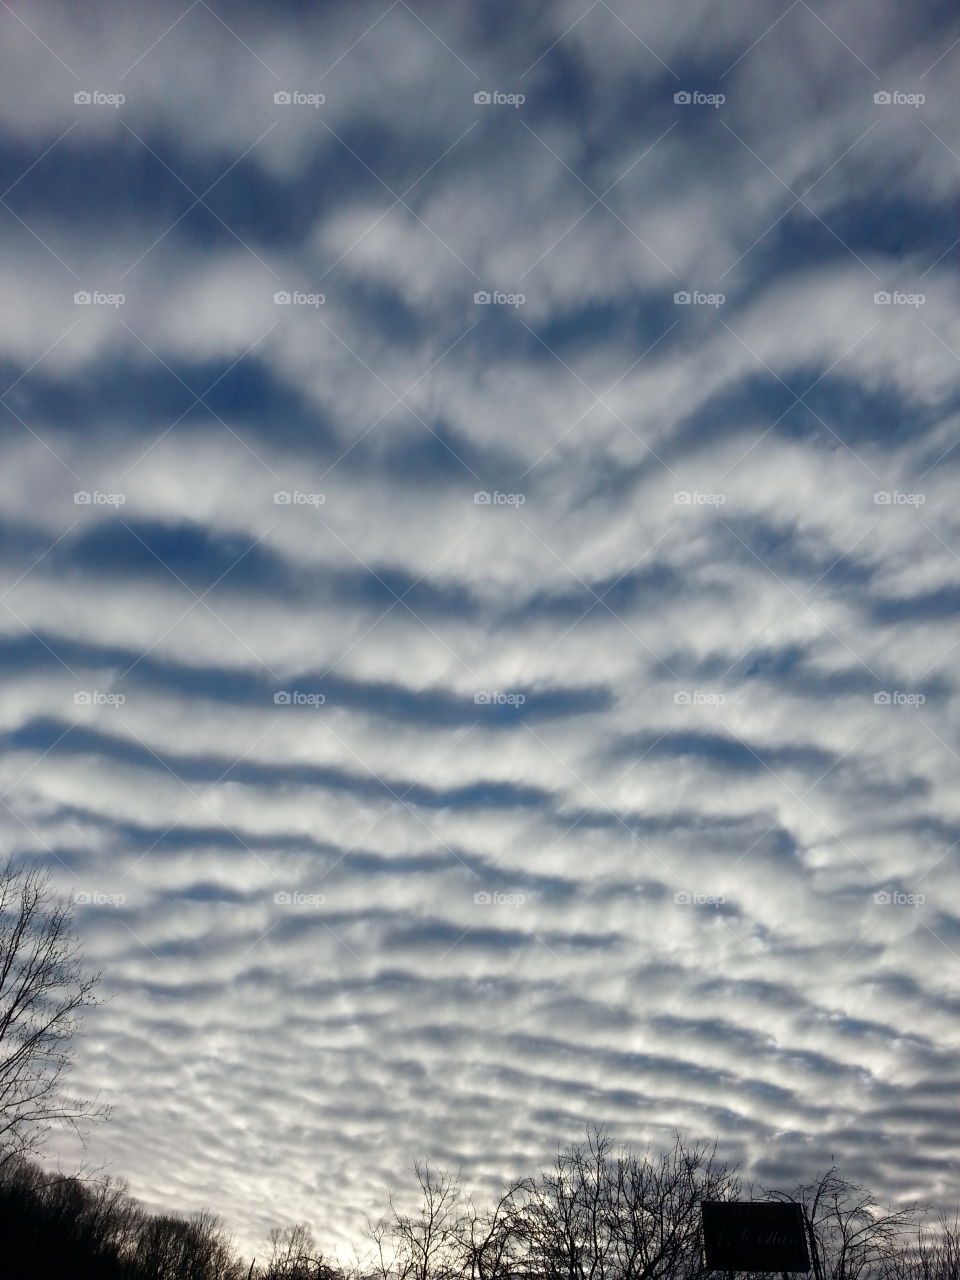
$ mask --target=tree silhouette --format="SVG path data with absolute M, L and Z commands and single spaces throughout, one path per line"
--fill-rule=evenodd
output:
M 697 1280 L 704 1275 L 699 1208 L 702 1199 L 733 1199 L 741 1187 L 735 1172 L 717 1160 L 715 1145 L 685 1143 L 678 1133 L 672 1150 L 655 1157 L 614 1150 L 605 1132 L 593 1128 L 584 1143 L 560 1150 L 552 1168 L 509 1185 L 490 1210 L 481 1210 L 463 1196 L 459 1177 L 414 1163 L 422 1203 L 417 1214 L 400 1214 L 391 1202 L 391 1214 L 367 1230 L 375 1248 L 372 1272 L 376 1280 Z
M 561 1149 L 552 1167 L 512 1184 L 488 1207 L 479 1207 L 463 1193 L 460 1176 L 413 1163 L 421 1202 L 413 1212 L 401 1212 L 390 1199 L 390 1213 L 368 1231 L 375 1252 L 348 1268 L 325 1258 L 306 1222 L 271 1230 L 267 1261 L 247 1263 L 238 1256 L 218 1219 L 205 1210 L 186 1217 L 171 1213 L 151 1214 L 130 1197 L 123 1182 L 46 1173 L 36 1162 L 17 1155 L 0 1167 L 0 1274 L 4 1280 L 725 1280 L 725 1273 L 707 1272 L 703 1262 L 700 1202 L 742 1198 L 737 1172 L 716 1159 L 716 1148 L 676 1139 L 671 1150 L 654 1155 L 614 1149 L 602 1130 L 591 1130 L 585 1143 Z M 822 1280 L 960 1280 L 960 1216 L 920 1223 L 917 1209 L 886 1209 L 871 1193 L 832 1169 L 791 1193 L 760 1190 L 762 1198 L 802 1202 L 811 1224 Z
M 812 1237 L 816 1257 L 811 1259 L 816 1270 L 818 1266 L 823 1280 L 864 1280 L 884 1274 L 891 1259 L 901 1256 L 904 1237 L 913 1225 L 917 1209 L 889 1210 L 880 1205 L 873 1194 L 860 1185 L 842 1178 L 835 1166 L 808 1184 L 800 1184 L 792 1194 L 772 1191 L 766 1192 L 767 1198 L 792 1201 L 803 1204 Z
M 336 1280 L 338 1271 L 326 1262 L 315 1241 L 310 1227 L 302 1222 L 284 1228 L 274 1228 L 270 1233 L 269 1239 L 271 1254 L 266 1270 L 262 1273 L 262 1280 Z
M 702 1199 L 735 1199 L 741 1186 L 734 1170 L 716 1159 L 716 1148 L 703 1143 L 687 1145 L 678 1133 L 671 1150 L 654 1157 L 636 1155 L 624 1148 L 614 1153 L 611 1141 L 602 1129 L 590 1129 L 585 1142 L 561 1150 L 552 1168 L 536 1178 L 520 1217 L 520 1230 L 527 1244 L 527 1274 L 537 1280 L 695 1280 L 704 1274 L 699 1206 Z
M 48 872 L 35 868 L 14 868 L 10 857 L 0 870 L 0 1162 L 25 1151 L 37 1151 L 51 1122 L 65 1122 L 77 1128 L 81 1119 L 102 1118 L 107 1109 L 63 1095 L 63 1078 L 72 1065 L 72 1043 L 85 1009 L 98 1004 L 94 991 L 101 975 L 85 975 L 80 964 L 78 942 L 72 932 L 72 901 L 61 901 L 51 889 Z

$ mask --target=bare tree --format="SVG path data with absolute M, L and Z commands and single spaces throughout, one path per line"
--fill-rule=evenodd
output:
M 381 1280 L 453 1280 L 461 1274 L 461 1268 L 466 1216 L 462 1203 L 459 1177 L 446 1172 L 434 1173 L 426 1163 L 415 1162 L 414 1167 L 422 1195 L 421 1204 L 416 1216 L 399 1213 L 390 1196 L 390 1215 L 369 1226 L 366 1234 L 373 1241 L 375 1252 L 374 1274 Z
M 535 1192 L 535 1183 L 530 1178 L 517 1182 L 503 1193 L 490 1210 L 480 1210 L 471 1199 L 461 1220 L 458 1235 L 462 1280 L 509 1280 L 525 1274 L 527 1267 L 527 1234 L 524 1211 Z
M 601 1131 L 590 1131 L 586 1145 L 576 1145 L 559 1152 L 552 1168 L 542 1172 L 535 1181 L 524 1212 L 528 1264 L 535 1274 L 547 1280 L 604 1280 L 608 1238 L 604 1228 L 609 1140 Z
M 459 1178 L 415 1164 L 422 1197 L 418 1215 L 399 1214 L 391 1201 L 392 1214 L 367 1230 L 375 1246 L 375 1265 L 356 1271 L 367 1280 L 700 1280 L 704 1273 L 699 1205 L 702 1199 L 733 1199 L 741 1187 L 735 1172 L 716 1159 L 716 1144 L 685 1144 L 678 1133 L 672 1150 L 657 1156 L 636 1156 L 622 1148 L 616 1153 L 603 1130 L 588 1130 L 586 1142 L 560 1150 L 552 1167 L 508 1186 L 491 1208 L 481 1210 L 462 1197 Z
M 960 1280 L 960 1211 L 955 1211 L 953 1221 L 949 1220 L 942 1210 L 933 1224 L 926 1223 L 917 1229 L 917 1245 L 906 1254 L 907 1264 L 901 1268 L 897 1280 L 934 1280 Z
M 327 1261 L 317 1245 L 310 1227 L 305 1223 L 298 1223 L 287 1227 L 272 1229 L 269 1236 L 271 1254 L 263 1275 L 263 1280 L 339 1280 L 340 1272 L 337 1266 Z
M 77 1129 L 79 1120 L 103 1117 L 107 1110 L 62 1094 L 63 1079 L 72 1064 L 71 1047 L 84 1010 L 99 1003 L 93 992 L 101 975 L 86 975 L 81 968 L 77 941 L 72 932 L 72 902 L 59 900 L 50 887 L 49 874 L 40 869 L 14 868 L 10 858 L 0 869 L 0 1163 L 21 1152 L 38 1150 L 47 1127 L 54 1122 L 65 1122 Z
M 817 1256 L 813 1261 L 824 1280 L 876 1280 L 888 1274 L 894 1259 L 902 1258 L 906 1234 L 914 1226 L 917 1209 L 913 1208 L 895 1210 L 884 1208 L 867 1189 L 840 1176 L 835 1166 L 809 1184 L 799 1185 L 792 1194 L 766 1190 L 767 1198 L 797 1202 L 803 1205 L 812 1238 L 811 1245 Z
M 741 1186 L 734 1170 L 717 1161 L 716 1145 L 686 1144 L 678 1133 L 672 1149 L 653 1158 L 649 1151 L 640 1157 L 622 1148 L 614 1154 L 610 1140 L 602 1130 L 589 1129 L 586 1142 L 560 1151 L 553 1169 L 540 1175 L 523 1209 L 527 1243 L 524 1274 L 544 1280 L 694 1280 L 704 1273 L 699 1205 L 702 1199 L 733 1199 Z

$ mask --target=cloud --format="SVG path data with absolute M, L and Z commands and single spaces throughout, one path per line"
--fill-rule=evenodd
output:
M 74 1083 L 116 1107 L 88 1148 L 154 1209 L 215 1208 L 253 1254 L 273 1224 L 306 1218 L 328 1248 L 347 1246 L 394 1189 L 403 1203 L 414 1155 L 455 1166 L 484 1193 L 602 1122 L 626 1142 L 709 1136 L 752 1177 L 787 1188 L 829 1161 L 893 1198 L 957 1202 L 949 1129 L 957 1009 L 948 974 L 957 950 L 955 752 L 957 349 L 952 26 L 882 4 L 865 28 L 848 4 L 713 7 L 563 2 L 542 11 L 406 3 L 221 10 L 202 1 L 183 12 L 122 4 L 88 22 L 60 3 L 14 7 L 2 17 L 13 111 L 3 127 L 3 396 L 0 829 L 19 855 L 40 858 L 73 891 L 86 953 L 112 995 L 80 1039 Z M 324 103 L 274 102 L 274 92 L 325 95 Z M 73 100 L 94 90 L 125 102 Z

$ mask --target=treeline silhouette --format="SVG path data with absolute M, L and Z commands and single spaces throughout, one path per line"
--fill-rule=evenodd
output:
M 508 1186 L 493 1203 L 481 1206 L 463 1192 L 459 1176 L 414 1164 L 420 1206 L 411 1214 L 399 1211 L 391 1198 L 387 1215 L 367 1224 L 362 1247 L 348 1263 L 325 1257 L 304 1222 L 272 1230 L 259 1261 L 240 1257 L 220 1220 L 205 1210 L 189 1216 L 149 1213 L 113 1178 L 85 1178 L 49 1172 L 21 1153 L 0 1154 L 0 1274 L 7 1280 L 706 1280 L 711 1276 L 702 1263 L 700 1200 L 789 1199 L 804 1204 L 822 1280 L 960 1280 L 960 1219 L 931 1218 L 923 1208 L 886 1209 L 864 1188 L 841 1177 L 834 1168 L 790 1192 L 751 1188 L 745 1193 L 736 1170 L 717 1160 L 715 1147 L 686 1143 L 678 1134 L 670 1152 L 636 1154 L 613 1146 L 603 1130 L 589 1130 L 585 1142 L 561 1150 L 552 1166 Z
M 834 1168 L 792 1191 L 743 1188 L 736 1170 L 716 1160 L 716 1147 L 686 1143 L 678 1133 L 671 1151 L 655 1154 L 616 1150 L 603 1130 L 588 1130 L 586 1142 L 561 1150 L 552 1166 L 505 1188 L 493 1204 L 478 1205 L 464 1193 L 459 1176 L 414 1163 L 420 1208 L 402 1213 L 390 1199 L 388 1213 L 368 1226 L 350 1262 L 324 1256 L 305 1222 L 274 1228 L 257 1259 L 241 1259 L 221 1221 L 205 1210 L 189 1216 L 148 1213 L 119 1181 L 49 1173 L 31 1158 L 54 1122 L 73 1125 L 107 1116 L 97 1102 L 67 1097 L 63 1091 L 83 1013 L 96 1006 L 99 975 L 85 971 L 73 927 L 73 899 L 61 900 L 43 866 L 19 865 L 10 856 L 0 867 L 0 1280 L 705 1280 L 700 1221 L 701 1201 L 784 1198 L 804 1204 L 817 1265 L 813 1280 L 960 1280 L 960 1221 L 930 1220 L 920 1208 L 887 1210 L 864 1188 L 842 1178 Z

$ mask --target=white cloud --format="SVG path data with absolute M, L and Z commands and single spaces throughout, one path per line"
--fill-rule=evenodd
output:
M 7 222 L 0 347 L 12 420 L 0 485 L 6 530 L 0 638 L 11 671 L 0 699 L 4 835 L 51 865 L 64 887 L 124 896 L 123 904 L 77 909 L 88 955 L 114 994 L 81 1041 L 76 1083 L 118 1106 L 90 1148 L 155 1208 L 214 1207 L 253 1252 L 283 1215 L 311 1219 L 329 1244 L 356 1239 L 362 1212 L 378 1213 L 415 1155 L 441 1156 L 479 1186 L 526 1171 L 595 1120 L 641 1146 L 677 1125 L 790 1182 L 834 1153 L 881 1192 L 956 1200 L 956 1186 L 921 1162 L 949 1072 L 956 1013 L 945 977 L 954 939 L 956 522 L 953 495 L 958 318 L 952 253 L 938 228 L 953 187 L 948 41 L 885 6 L 866 28 L 843 5 L 797 6 L 778 25 L 756 4 L 731 10 L 565 4 L 518 16 L 494 46 L 468 11 L 349 5 L 292 22 L 196 7 L 165 37 L 161 11 L 113 7 L 91 25 L 60 5 L 33 6 L 29 22 L 75 76 L 9 13 L 14 185 Z M 729 97 L 723 109 L 673 106 L 674 79 L 701 65 Z M 170 225 L 192 196 L 147 165 L 127 123 L 212 207 Z M 928 91 L 924 111 L 874 106 L 877 80 Z M 123 109 L 72 106 L 75 86 L 129 86 Z M 321 68 L 324 110 L 273 105 L 274 86 L 313 91 Z M 522 109 L 472 103 L 480 86 L 528 93 Z M 124 306 L 73 306 L 75 288 L 115 289 Z M 720 307 L 673 304 L 676 289 L 726 292 Z M 522 305 L 473 304 L 476 289 L 524 292 Z M 924 293 L 923 305 L 874 305 L 878 289 Z M 324 293 L 323 305 L 273 304 L 278 289 Z M 326 696 L 319 707 L 275 704 L 279 689 Z M 145 185 L 94 165 L 121 155 Z M 869 1138 L 872 1125 L 898 1135 L 896 1158 Z M 765 234 L 793 200 L 783 183 L 809 200 Z

